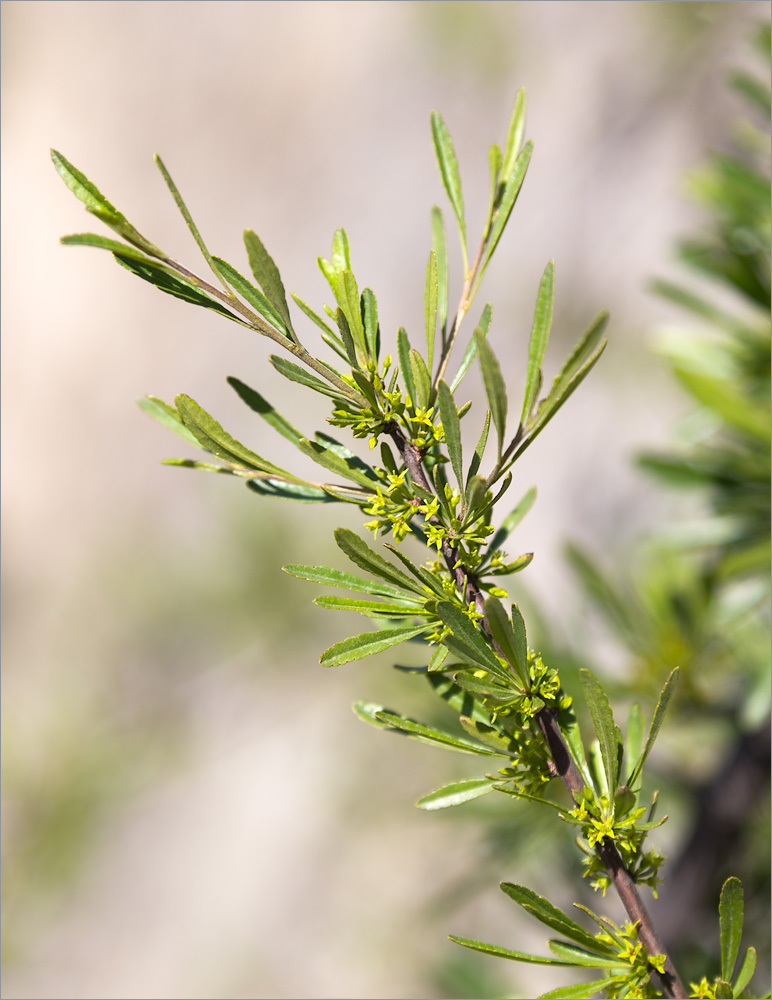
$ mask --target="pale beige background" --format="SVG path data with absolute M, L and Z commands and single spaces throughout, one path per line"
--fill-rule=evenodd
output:
M 330 541 L 335 525 L 358 526 L 349 510 L 286 507 L 254 496 L 230 480 L 162 468 L 159 459 L 180 453 L 175 440 L 136 411 L 134 397 L 187 391 L 262 452 L 281 462 L 298 462 L 236 399 L 223 380 L 238 373 L 312 428 L 327 412 L 294 392 L 268 367 L 266 343 L 135 281 L 97 251 L 60 248 L 60 234 L 100 228 L 65 190 L 47 159 L 54 145 L 88 174 L 144 233 L 190 263 L 197 254 L 151 162 L 161 152 L 213 250 L 243 265 L 240 232 L 255 227 L 281 265 L 287 286 L 317 304 L 326 294 L 315 261 L 339 224 L 349 229 L 357 275 L 378 294 L 384 331 L 420 330 L 429 206 L 443 197 L 430 140 L 428 111 L 441 108 L 457 142 L 470 221 L 480 217 L 487 194 L 487 145 L 503 138 L 515 90 L 529 89 L 528 129 L 537 146 L 524 192 L 483 294 L 494 301 L 496 349 L 517 386 L 538 278 L 549 256 L 557 258 L 558 296 L 551 371 L 595 311 L 612 309 L 611 345 L 601 367 L 522 463 L 520 491 L 537 482 L 541 499 L 520 532 L 520 548 L 538 553 L 516 596 L 539 603 L 564 635 L 577 624 L 574 588 L 560 560 L 566 537 L 614 549 L 657 524 L 666 503 L 629 465 L 634 449 L 664 441 L 682 404 L 646 341 L 653 328 L 674 316 L 644 289 L 653 273 L 671 273 L 671 240 L 698 216 L 683 200 L 683 174 L 712 142 L 724 141 L 737 107 L 723 84 L 730 67 L 747 62 L 748 30 L 769 11 L 766 2 L 13 2 L 2 3 L 3 435 L 4 997 L 427 997 L 451 993 L 457 949 L 444 939 L 448 931 L 538 948 L 496 887 L 499 878 L 529 879 L 516 860 L 482 872 L 472 894 L 457 900 L 453 879 L 475 869 L 481 850 L 473 821 L 412 810 L 416 796 L 468 770 L 467 763 L 369 730 L 348 709 L 353 697 L 379 698 L 406 709 L 423 703 L 415 688 L 392 673 L 388 656 L 327 673 L 317 655 L 350 624 L 310 605 L 315 590 L 280 573 L 282 562 L 341 562 Z M 529 988 L 521 970 L 478 961 L 493 990 L 524 995 Z

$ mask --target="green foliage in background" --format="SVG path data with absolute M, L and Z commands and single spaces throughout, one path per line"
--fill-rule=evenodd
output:
M 605 312 L 593 319 L 550 384 L 542 374 L 555 297 L 555 263 L 547 263 L 536 296 L 528 345 L 523 352 L 523 400 L 512 399 L 492 342 L 493 306 L 486 302 L 465 341 L 460 333 L 522 188 L 534 146 L 525 139 L 525 94 L 518 93 L 504 143 L 489 148 L 490 196 L 478 243 L 470 243 L 458 162 L 449 130 L 438 112 L 430 116 L 434 148 L 460 243 L 463 279 L 456 305 L 451 305 L 444 215 L 436 206 L 431 213 L 431 243 L 426 264 L 424 323 L 419 336 L 400 327 L 386 352 L 374 292 L 358 283 L 345 230 L 335 232 L 330 257 L 317 261 L 330 289 L 331 303 L 316 309 L 293 293 L 294 313 L 278 268 L 254 231 L 243 234 L 250 277 L 208 249 L 165 165 L 156 163 L 212 275 L 203 279 L 146 239 L 62 154 L 52 152 L 55 167 L 69 188 L 119 239 L 87 233 L 65 237 L 63 243 L 107 249 L 121 266 L 168 294 L 205 308 L 265 336 L 283 351 L 269 360 L 285 379 L 330 400 L 329 424 L 366 443 L 367 459 L 324 430 L 306 434 L 255 389 L 234 377 L 227 381 L 246 405 L 320 468 L 319 479 L 308 479 L 269 461 L 235 438 L 197 402 L 183 393 L 170 403 L 149 395 L 139 405 L 206 458 L 173 458 L 168 463 L 242 478 L 254 493 L 304 504 L 341 503 L 358 508 L 372 541 L 341 527 L 334 537 L 350 568 L 293 564 L 285 572 L 330 590 L 315 602 L 331 610 L 356 611 L 369 621 L 369 630 L 338 640 L 320 655 L 322 666 L 337 666 L 407 643 L 417 650 L 422 665 L 400 668 L 408 679 L 428 686 L 457 720 L 446 728 L 413 719 L 382 705 L 358 701 L 354 709 L 362 719 L 388 732 L 479 758 L 481 773 L 427 792 L 417 804 L 428 811 L 452 807 L 495 792 L 528 801 L 574 829 L 589 883 L 603 894 L 611 887 L 619 894 L 630 919 L 621 926 L 583 906 L 585 926 L 525 886 L 502 883 L 504 893 L 563 938 L 549 941 L 552 957 L 539 957 L 455 936 L 463 947 L 527 963 L 573 967 L 581 980 L 575 985 L 541 994 L 546 997 L 579 997 L 603 990 L 610 997 L 689 996 L 647 913 L 638 887 L 657 889 L 663 857 L 646 839 L 666 818 L 656 818 L 657 793 L 644 786 L 648 760 L 676 687 L 679 664 L 660 665 L 641 691 L 649 719 L 637 703 L 628 710 L 624 734 L 615 718 L 609 693 L 590 669 L 581 670 L 581 686 L 592 726 L 583 734 L 558 670 L 528 643 L 526 621 L 501 584 L 528 565 L 533 555 L 513 547 L 517 528 L 536 498 L 531 488 L 501 517 L 498 505 L 512 485 L 512 468 L 591 371 L 604 350 Z M 724 884 L 719 908 L 722 948 L 721 973 L 694 985 L 692 996 L 747 997 L 756 955 L 750 947 L 736 972 L 743 918 L 742 888 L 733 877 Z M 476 422 L 474 451 L 462 448 L 461 421 L 473 419 L 459 389 L 474 364 L 481 371 L 487 410 Z M 743 514 L 743 535 L 727 539 L 727 557 L 736 575 L 761 564 L 758 546 L 747 540 L 756 508 Z M 719 416 L 732 412 L 730 391 L 715 372 L 693 375 L 703 394 L 720 393 Z M 325 358 L 308 349 L 306 329 L 328 350 Z M 703 269 L 727 267 L 703 247 Z M 759 433 L 758 422 L 745 420 L 742 434 Z M 585 562 L 587 579 L 597 572 Z

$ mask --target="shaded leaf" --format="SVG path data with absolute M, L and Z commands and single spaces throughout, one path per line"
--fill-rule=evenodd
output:
M 258 392 L 247 385 L 237 378 L 228 376 L 227 381 L 245 403 L 279 433 L 288 440 L 297 445 L 303 435 L 288 420 L 278 413 L 272 405 Z
M 744 959 L 734 983 L 733 992 L 734 999 L 740 997 L 750 982 L 755 971 L 757 960 L 756 950 L 752 947 L 748 947 Z
M 532 486 L 502 523 L 500 527 L 493 536 L 489 544 L 489 550 L 492 552 L 500 548 L 530 510 L 534 503 L 537 495 L 536 487 Z
M 131 272 L 166 293 L 198 306 L 211 309 L 223 316 L 242 325 L 247 325 L 222 304 L 159 264 L 143 261 L 123 253 L 115 252 L 114 257 L 117 262 Z
M 219 270 L 206 246 L 196 225 L 175 183 L 160 157 L 155 153 L 155 162 L 167 185 L 178 208 L 203 256 L 216 276 L 220 278 Z
M 242 275 L 233 266 L 223 259 L 215 256 L 212 260 L 218 271 L 237 293 L 270 324 L 286 338 L 290 339 L 288 329 L 285 322 L 264 294 Z
M 601 954 L 614 955 L 614 949 L 600 942 L 571 918 L 545 898 L 526 887 L 504 881 L 500 887 L 506 894 L 542 923 L 580 945 L 591 950 L 597 951 Z
M 476 660 L 487 669 L 498 676 L 507 673 L 493 652 L 487 644 L 481 632 L 459 608 L 448 602 L 440 602 L 437 607 L 437 614 L 459 640 L 473 652 Z
M 496 757 L 502 756 L 493 750 L 477 743 L 441 730 L 425 725 L 392 712 L 383 711 L 377 713 L 377 718 L 382 721 L 414 738 L 461 752 Z
M 486 252 L 483 264 L 482 271 L 486 268 L 496 248 L 516 202 L 526 174 L 533 150 L 533 143 L 529 140 L 518 155 L 511 173 L 507 178 L 486 244 Z
M 249 479 L 246 484 L 248 488 L 259 494 L 304 503 L 334 503 L 341 499 L 332 495 L 324 488 L 267 477 Z
M 416 389 L 413 377 L 412 367 L 410 361 L 410 353 L 411 349 L 407 333 L 403 326 L 398 329 L 397 341 L 397 345 L 401 376 L 403 382 L 405 394 L 409 397 L 413 404 L 417 403 Z
M 271 355 L 269 359 L 277 371 L 290 380 L 310 388 L 319 393 L 337 400 L 345 401 L 345 396 L 335 389 L 309 373 L 304 369 L 280 356 Z
M 428 409 L 431 395 L 431 377 L 423 358 L 416 349 L 411 349 L 409 353 L 409 361 L 412 374 L 412 379 L 416 394 L 413 401 L 423 410 Z
M 484 795 L 493 790 L 494 781 L 487 778 L 473 778 L 449 783 L 419 798 L 416 805 L 420 808 L 428 811 L 442 809 L 459 805 Z
M 298 448 L 305 454 L 323 467 L 354 482 L 373 490 L 376 480 L 375 474 L 370 475 L 362 469 L 363 464 L 360 459 L 343 457 L 333 449 L 321 443 L 301 437 L 297 443 Z
M 502 653 L 519 676 L 526 691 L 529 686 L 527 667 L 527 660 L 523 658 L 523 645 L 516 637 L 511 623 L 498 599 L 490 596 L 485 603 L 485 610 L 492 637 L 498 645 Z
M 484 308 L 480 319 L 463 357 L 461 364 L 455 376 L 450 385 L 451 392 L 455 392 L 458 386 L 477 355 L 478 351 L 478 345 L 477 341 L 478 335 L 486 338 L 490 328 L 492 316 L 492 307 L 490 303 L 487 303 Z
M 677 666 L 669 675 L 660 694 L 651 723 L 644 748 L 637 761 L 628 784 L 633 787 L 640 775 L 646 760 L 653 746 L 662 724 L 669 703 L 675 690 L 680 672 Z

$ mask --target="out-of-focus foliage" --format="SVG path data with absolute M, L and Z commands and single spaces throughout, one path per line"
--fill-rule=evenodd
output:
M 678 854 L 665 870 L 663 923 L 671 943 L 688 950 L 698 962 L 714 941 L 710 928 L 721 879 L 733 871 L 742 876 L 755 928 L 768 927 L 768 838 L 755 834 L 768 829 L 769 717 L 770 472 L 770 196 L 769 83 L 738 72 L 730 82 L 745 100 L 746 114 L 737 126 L 732 148 L 714 152 L 689 178 L 690 195 L 706 210 L 701 232 L 678 243 L 677 258 L 691 274 L 685 282 L 657 279 L 652 290 L 690 313 L 690 326 L 661 332 L 658 348 L 695 407 L 679 426 L 672 451 L 642 454 L 639 465 L 671 489 L 691 490 L 699 509 L 668 524 L 627 560 L 628 570 L 604 569 L 577 546 L 569 547 L 569 561 L 605 624 L 630 655 L 629 669 L 610 683 L 622 694 L 649 690 L 652 680 L 678 665 L 682 671 L 676 705 L 679 738 L 659 758 L 660 772 L 680 801 L 686 831 Z M 759 32 L 755 42 L 768 68 L 771 36 L 767 27 Z

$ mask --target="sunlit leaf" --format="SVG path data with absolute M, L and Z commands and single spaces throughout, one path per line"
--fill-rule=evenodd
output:
M 417 626 L 406 626 L 375 631 L 349 637 L 335 643 L 324 652 L 320 658 L 320 665 L 327 667 L 337 666 L 375 654 L 400 643 L 425 631 L 429 626 L 425 624 Z
M 554 304 L 554 261 L 551 260 L 547 265 L 540 283 L 530 337 L 526 384 L 521 423 L 525 425 L 534 406 L 541 383 L 541 368 L 551 328 Z
M 429 811 L 447 808 L 459 805 L 477 798 L 488 793 L 493 790 L 494 781 L 487 778 L 473 778 L 449 783 L 419 798 L 416 804 L 419 808 Z

